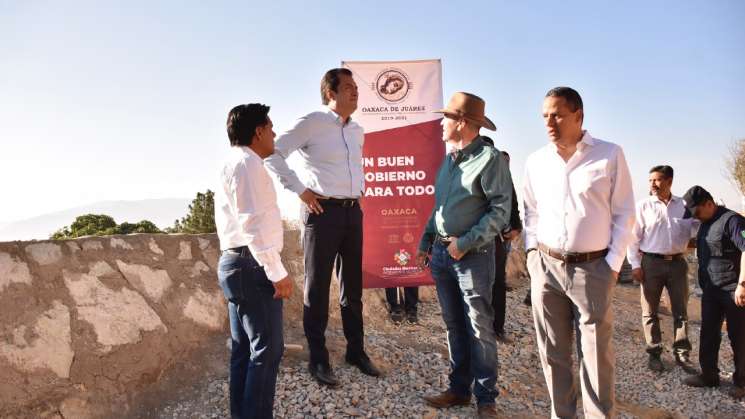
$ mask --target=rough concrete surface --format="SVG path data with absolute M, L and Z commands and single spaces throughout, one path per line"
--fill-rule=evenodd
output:
M 215 269 L 219 252 L 216 235 L 130 235 L 106 237 L 90 237 L 66 241 L 14 242 L 0 243 L 0 397 L 0 418 L 53 418 L 118 417 L 136 410 L 135 396 L 155 382 L 167 371 L 179 365 L 201 350 L 203 343 L 227 332 L 225 303 L 217 283 Z

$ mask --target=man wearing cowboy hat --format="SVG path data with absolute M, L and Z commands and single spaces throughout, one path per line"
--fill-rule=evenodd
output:
M 470 404 L 472 391 L 476 398 L 479 418 L 497 417 L 495 406 L 497 371 L 497 352 L 493 322 L 494 313 L 491 303 L 495 272 L 495 237 L 508 225 L 511 207 L 512 183 L 507 163 L 498 150 L 485 142 L 479 134 L 480 127 L 495 130 L 495 126 L 484 114 L 485 102 L 473 94 L 458 92 L 453 95 L 446 109 L 436 111 L 443 114 L 443 141 L 447 142 L 451 152 L 439 169 L 435 184 L 435 205 L 420 242 L 417 257 L 418 264 L 423 267 L 430 255 L 429 267 L 435 281 L 443 318 L 446 325 L 451 368 L 449 388 L 441 394 L 423 397 L 428 404 L 440 408 Z

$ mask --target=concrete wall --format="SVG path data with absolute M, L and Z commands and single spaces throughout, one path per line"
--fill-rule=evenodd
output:
M 91 237 L 66 241 L 0 242 L 0 417 L 66 418 L 113 417 L 131 409 L 136 395 L 158 380 L 169 368 L 187 363 L 194 352 L 228 336 L 225 302 L 216 278 L 219 247 L 216 235 L 141 235 Z M 302 320 L 303 257 L 297 228 L 286 225 L 282 258 L 296 285 L 293 295 L 284 305 L 286 333 L 303 345 Z M 383 290 L 363 291 L 365 326 L 384 330 L 389 327 Z M 511 252 L 507 270 L 511 281 L 525 276 L 524 253 Z M 341 328 L 338 304 L 334 304 L 339 292 L 338 281 L 332 281 L 329 328 Z M 436 299 L 433 286 L 420 289 L 421 299 Z
M 19 242 L 0 243 L 0 417 L 80 417 L 105 415 L 100 406 L 126 405 L 128 395 L 154 381 L 171 365 L 188 355 L 189 351 L 216 333 L 226 333 L 227 325 L 224 299 L 216 281 L 215 271 L 219 250 L 216 235 L 132 235 L 84 238 L 66 241 Z

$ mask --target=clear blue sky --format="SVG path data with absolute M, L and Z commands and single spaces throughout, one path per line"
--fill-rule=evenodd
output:
M 649 167 L 666 162 L 676 168 L 675 194 L 694 184 L 702 184 L 732 207 L 740 209 L 739 196 L 724 174 L 723 159 L 731 143 L 745 134 L 745 1 L 545 2 L 285 2 L 53 2 L 0 0 L 0 223 L 102 200 L 187 197 L 213 186 L 220 158 L 228 147 L 224 126 L 227 111 L 235 104 L 258 101 L 270 104 L 277 132 L 287 128 L 295 118 L 319 106 L 319 80 L 324 71 L 346 60 L 442 59 L 445 101 L 454 90 L 472 91 L 486 99 L 488 115 L 500 128 L 494 137 L 498 147 L 511 151 L 515 182 L 520 184 L 525 157 L 547 141 L 540 114 L 542 97 L 553 85 L 575 86 L 585 100 L 585 126 L 594 136 L 623 145 L 634 177 L 636 197 L 646 196 L 646 178 Z

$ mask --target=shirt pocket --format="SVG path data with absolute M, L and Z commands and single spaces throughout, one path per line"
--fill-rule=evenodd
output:
M 605 190 L 610 190 L 610 180 L 606 168 L 602 167 L 600 168 L 589 168 L 585 170 L 573 172 L 570 181 L 575 193 L 582 194 L 588 194 L 594 191 Z

